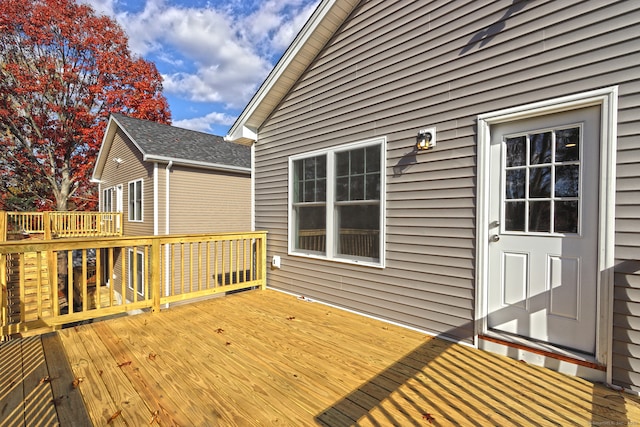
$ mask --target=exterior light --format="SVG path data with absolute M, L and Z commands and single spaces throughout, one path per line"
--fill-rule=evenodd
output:
M 435 127 L 431 128 L 425 129 L 419 131 L 416 140 L 416 149 L 419 151 L 423 151 L 432 148 L 436 146 L 436 131 Z

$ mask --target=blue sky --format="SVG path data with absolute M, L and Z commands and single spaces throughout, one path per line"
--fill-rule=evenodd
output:
M 224 136 L 249 100 L 316 7 L 320 0 L 80 0 L 90 5 L 99 13 L 113 17 L 127 33 L 131 52 L 154 63 L 163 77 L 164 94 L 168 99 L 172 115 L 173 125 Z

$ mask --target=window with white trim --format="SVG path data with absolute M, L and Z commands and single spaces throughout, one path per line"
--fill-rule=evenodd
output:
M 378 139 L 342 146 L 289 158 L 289 178 L 290 198 L 289 245 L 291 253 L 340 261 L 384 266 L 384 204 L 386 139 Z
M 103 191 L 103 202 L 102 211 L 105 212 L 112 212 L 113 200 L 113 188 L 108 188 Z
M 128 216 L 129 221 L 143 221 L 143 180 L 141 179 L 139 180 L 129 182 L 128 187 L 128 205 L 129 209 Z
M 144 271 L 144 253 L 141 251 L 135 251 L 129 248 L 128 253 L 127 261 L 128 283 L 128 288 L 133 291 L 135 289 L 139 295 L 143 297 L 145 296 Z M 135 252 L 135 258 L 133 257 Z

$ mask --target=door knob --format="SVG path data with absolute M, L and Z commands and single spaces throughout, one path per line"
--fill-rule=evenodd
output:
M 495 234 L 491 236 L 490 240 L 493 242 L 498 242 L 500 240 L 500 236 L 497 234 Z

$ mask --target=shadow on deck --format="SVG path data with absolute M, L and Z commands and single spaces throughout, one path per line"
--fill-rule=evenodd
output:
M 440 425 L 628 425 L 640 420 L 640 399 L 593 383 L 444 340 L 278 292 L 253 291 L 175 307 L 157 314 L 146 313 L 65 329 L 57 333 L 68 360 L 51 359 L 45 349 L 47 366 L 69 363 L 72 373 L 63 379 L 37 384 L 42 377 L 61 375 L 58 371 L 31 373 L 30 385 L 21 396 L 17 386 L 2 394 L 1 404 L 26 398 L 23 408 L 30 406 L 30 396 L 45 385 L 67 387 L 59 394 L 39 401 L 52 401 L 81 393 L 93 425 L 174 425 L 178 426 L 245 425 L 407 426 Z M 5 366 L 20 365 L 15 360 L 20 353 L 26 367 L 32 351 L 10 352 L 17 344 L 28 349 L 34 338 L 3 344 L 0 384 L 14 384 L 15 379 L 7 378 Z M 42 404 L 42 414 L 53 414 L 58 406 Z M 69 378 L 80 380 L 77 390 L 70 386 Z

